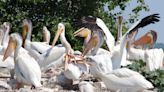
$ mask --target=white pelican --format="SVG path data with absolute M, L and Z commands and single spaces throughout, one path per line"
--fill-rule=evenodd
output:
M 140 74 L 139 73 L 126 68 L 114 69 L 116 70 L 108 71 L 109 72 L 104 71 L 105 66 L 99 63 L 97 60 L 90 57 L 87 57 L 86 59 L 87 63 L 89 63 L 92 68 L 94 67 L 94 72 L 95 70 L 96 77 L 100 78 L 105 84 L 109 90 L 110 89 L 112 91 L 118 91 L 118 90 L 122 92 L 136 92 L 146 89 L 153 88 L 153 85 L 148 81 Z M 89 70 L 92 71 L 93 71 L 93 70 Z
M 164 58 L 163 54 L 163 50 L 161 48 L 147 49 L 145 50 L 141 49 L 137 49 L 133 47 L 130 46 L 132 45 L 128 45 L 128 52 L 127 59 L 134 60 L 144 60 L 142 61 L 146 62 L 146 67 L 148 71 L 152 71 L 158 69 L 162 69 L 163 65 L 162 61 L 163 63 L 163 56 Z
M 124 49 L 126 42 L 126 40 L 122 40 L 122 46 L 121 44 L 122 47 L 119 46 L 121 45 L 117 45 L 111 48 L 113 48 L 111 51 L 112 55 L 112 57 L 110 53 L 111 52 L 105 53 L 109 55 L 104 55 L 109 57 L 108 58 L 112 59 L 113 69 L 119 68 L 120 66 L 121 61 L 126 60 L 126 58 L 124 58 L 126 56 L 123 56 L 123 58 L 122 60 L 122 55 L 127 55 L 126 54 L 126 52 L 125 47 Z M 86 38 L 87 40 L 89 36 L 90 37 L 89 33 L 92 33 L 89 31 L 92 31 L 86 28 L 81 28 L 81 29 L 75 32 L 74 33 L 75 36 L 85 37 L 85 42 L 86 40 L 87 42 Z M 101 23 L 103 24 L 100 25 L 104 26 L 105 24 L 104 23 L 100 22 Z M 104 52 L 104 51 L 101 50 L 100 51 L 101 54 L 101 51 Z M 90 45 L 94 45 L 92 44 L 87 44 Z M 99 52 L 95 53 L 98 54 Z M 103 55 L 99 55 L 102 56 L 103 56 Z M 102 58 L 104 57 L 99 57 Z M 125 37 L 123 38 L 125 39 Z M 103 39 L 102 37 L 101 39 Z M 94 43 L 93 41 L 92 43 Z M 125 54 L 123 54 L 124 52 Z M 105 51 L 106 52 L 108 51 Z M 104 54 L 104 53 L 102 53 L 103 54 Z
M 121 69 L 113 70 L 111 73 L 105 74 L 99 70 L 98 70 L 100 74 L 99 73 L 100 77 L 107 87 L 112 91 L 118 91 L 118 90 L 122 92 L 135 92 L 142 91 L 146 89 L 154 88 L 151 82 L 147 81 L 142 75 L 134 71 L 124 68 Z
M 50 40 L 51 37 L 50 32 L 45 25 L 43 28 L 43 42 L 47 42 L 45 43 L 49 44 Z
M 50 47 L 47 43 L 46 45 L 46 42 L 31 42 L 32 27 L 32 22 L 30 20 L 24 19 L 23 22 L 23 26 L 22 24 L 23 28 L 22 36 L 23 38 L 23 47 L 27 49 L 34 50 L 38 52 L 43 53 L 47 51 L 51 46 Z
M 91 36 L 90 40 L 89 40 L 87 45 L 84 49 L 83 53 L 83 57 L 85 55 L 90 51 L 91 51 L 91 54 L 94 55 L 95 55 L 98 50 L 102 45 L 104 41 L 105 38 L 107 45 L 110 51 L 113 47 L 112 44 L 114 45 L 114 38 L 111 34 L 110 32 L 104 23 L 100 18 L 98 18 L 91 16 L 87 16 L 89 17 L 84 17 L 80 20 L 82 20 L 81 23 L 82 27 L 88 28 L 88 29 L 92 30 L 93 34 L 91 34 Z M 105 25 L 102 25 L 100 24 L 104 24 Z M 76 31 L 75 34 L 76 36 Z M 109 45 L 110 44 L 112 45 Z
M 64 24 L 60 23 L 58 25 L 58 30 L 55 37 L 54 38 L 52 45 L 53 47 L 55 45 L 60 35 L 60 40 L 62 44 L 66 49 L 66 50 L 65 54 L 66 52 L 65 61 L 66 59 L 65 63 L 65 67 L 67 70 L 67 64 L 71 62 L 68 61 L 72 61 L 69 59 L 73 56 L 73 57 L 75 60 L 76 61 L 76 56 L 75 58 L 74 55 L 79 54 L 78 52 L 74 52 L 74 51 L 68 41 L 66 40 L 65 35 L 65 28 Z M 77 57 L 78 58 L 83 58 L 79 56 L 80 57 Z
M 9 22 L 4 22 L 2 26 L 1 24 L 0 31 L 0 41 L 1 41 L 0 45 L 1 43 L 0 48 L 0 61 L 4 60 L 3 59 L 3 56 L 8 44 L 9 38 L 9 33 L 11 25 Z M 4 61 L 6 62 L 0 62 L 0 67 L 3 67 L 4 69 L 4 67 L 9 69 L 13 69 L 14 67 L 13 53 L 12 56 L 11 56 Z
M 128 41 L 133 38 L 134 34 L 138 31 L 138 29 L 152 23 L 158 22 L 158 20 L 159 22 L 158 17 L 159 19 L 158 14 L 154 14 L 149 16 L 148 16 L 138 21 L 130 28 L 129 29 L 124 35 L 121 39 L 121 40 L 120 44 L 117 45 L 113 47 L 112 51 L 111 52 L 112 55 L 111 58 L 113 66 L 113 70 L 114 69 L 120 68 L 121 65 L 125 65 L 127 61 L 126 58 L 126 53 L 127 55 L 126 49 L 125 47 Z M 78 33 L 79 36 L 81 33 L 85 33 L 83 32 L 76 32 L 75 33 Z M 100 22 L 101 23 L 103 24 L 100 25 L 104 26 L 105 25 L 104 23 Z M 85 30 L 86 33 L 87 31 Z M 82 29 L 81 31 L 83 31 Z M 103 29 L 102 31 L 104 31 Z M 76 34 L 74 34 L 76 35 L 78 35 Z M 83 36 L 82 34 L 81 36 Z M 108 36 L 107 34 L 106 36 Z M 93 41 L 92 43 L 94 43 Z M 110 35 L 109 36 L 110 38 Z
M 38 62 L 40 66 L 40 67 L 44 69 L 44 67 L 45 67 L 49 64 L 57 60 L 64 54 L 66 49 L 64 48 L 66 47 L 60 47 L 56 46 L 52 48 L 53 47 L 49 45 L 44 42 L 31 42 L 30 38 L 31 39 L 32 24 L 30 20 L 25 19 L 24 21 L 23 19 L 23 37 L 25 41 L 24 40 L 24 45 L 25 49 L 29 51 L 30 55 L 34 57 Z M 38 53 L 40 52 L 44 54 L 42 54 Z
M 10 35 L 10 38 L 6 52 L 5 52 L 3 60 L 4 60 L 11 54 L 14 49 L 15 49 L 14 55 L 15 67 L 15 72 L 18 83 L 16 87 L 16 88 L 20 88 L 21 87 L 25 84 L 28 85 L 32 85 L 34 87 L 41 87 L 41 72 L 40 68 L 38 64 L 33 57 L 32 57 L 27 53 L 23 53 L 25 52 L 20 51 L 20 49 L 22 45 L 22 39 L 20 35 L 16 33 L 14 33 Z
M 162 69 L 163 65 L 162 61 L 163 62 L 162 58 L 163 60 L 163 54 L 162 56 L 163 51 L 160 47 L 160 49 L 157 48 L 151 49 L 142 50 L 144 49 L 136 49 L 131 46 L 133 46 L 133 42 L 130 40 L 128 44 L 128 53 L 127 58 L 133 60 L 142 60 L 146 62 L 146 66 L 147 70 L 152 71 L 158 69 Z M 158 14 L 153 14 L 152 17 L 149 17 L 155 20 L 155 21 L 151 23 L 154 23 L 159 21 L 158 18 L 159 18 Z M 133 34 L 133 36 L 137 35 L 135 34 L 137 33 Z M 149 41 L 149 38 L 148 39 Z
M 0 54 L 3 55 L 6 48 L 8 44 L 9 38 L 9 31 L 10 33 L 11 24 L 8 22 L 4 22 L 2 26 L 1 24 L 1 38 L 0 42 L 1 40 Z
M 77 59 L 81 59 L 80 57 L 76 57 L 76 54 L 75 56 L 73 55 L 78 53 L 74 52 L 74 51 L 69 43 L 65 37 L 65 27 L 63 23 L 59 23 L 58 25 L 58 29 L 55 37 L 54 38 L 52 45 L 53 46 L 55 45 L 60 35 L 60 40 L 62 44 L 66 49 L 66 50 L 65 54 L 62 55 L 63 59 L 62 58 L 63 61 L 58 61 L 58 62 L 57 64 L 55 61 L 54 63 L 59 65 L 62 63 L 58 63 L 60 62 L 63 62 L 64 61 L 64 64 L 65 62 L 64 67 L 65 68 L 64 75 L 69 79 L 76 80 L 80 79 L 81 75 L 86 72 L 87 72 L 87 66 L 82 63 L 83 64 L 79 64 L 78 60 L 77 62 L 76 61 Z M 75 63 L 71 61 L 75 61 L 76 63 L 77 64 L 73 64 Z

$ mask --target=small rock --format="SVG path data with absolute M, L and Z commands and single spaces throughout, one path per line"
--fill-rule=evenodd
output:
M 57 88 L 55 88 L 54 91 L 57 92 L 60 90 Z
M 6 84 L 8 83 L 4 81 L 0 81 L 0 90 L 7 89 L 5 90 L 10 90 L 11 88 L 12 87 L 8 84 Z
M 95 89 L 91 83 L 84 81 L 83 81 L 79 83 L 79 88 L 80 92 L 94 92 Z
M 95 85 L 94 86 L 97 88 L 103 89 L 107 89 L 106 84 L 105 86 L 104 82 L 97 82 L 93 84 Z
M 20 89 L 15 92 L 31 92 L 32 90 L 28 88 L 20 88 Z
M 56 76 L 56 83 L 60 84 L 61 85 L 72 85 L 72 80 L 69 79 L 65 77 L 63 73 L 59 74 L 61 75 Z

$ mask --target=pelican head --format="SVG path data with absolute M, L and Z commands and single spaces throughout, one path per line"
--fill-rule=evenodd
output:
M 31 35 L 29 34 L 31 34 L 32 26 L 32 22 L 30 20 L 26 19 L 24 19 L 23 22 L 22 26 L 23 28 L 22 36 L 23 40 L 23 45 L 24 47 L 24 43 L 26 39 L 26 38 L 28 39 L 32 38 L 30 37 Z M 30 32 L 28 35 L 27 33 L 30 31 Z
M 43 26 L 43 39 L 45 43 L 46 41 L 49 45 L 50 39 L 50 33 L 46 26 Z
M 12 24 L 8 22 L 4 22 L 3 24 L 6 30 L 7 29 L 9 31 L 10 31 L 11 25 Z
M 53 47 L 56 43 L 60 35 L 61 36 L 65 36 L 65 27 L 63 23 L 59 23 L 58 26 L 57 32 L 53 41 L 52 45 Z
M 6 30 L 6 27 L 4 25 L 0 25 L 0 32 L 4 34 L 4 30 Z M 4 35 L 1 35 L 2 38 Z
M 9 38 L 8 46 L 6 50 L 4 55 L 3 60 L 4 62 L 7 58 L 7 57 L 11 55 L 14 50 L 15 50 L 17 46 L 21 46 L 22 44 L 22 38 L 18 33 L 14 33 L 10 35 L 10 40 Z

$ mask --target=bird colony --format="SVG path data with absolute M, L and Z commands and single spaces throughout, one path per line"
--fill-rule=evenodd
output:
M 79 29 L 73 33 L 74 37 L 81 37 L 85 40 L 81 52 L 73 50 L 65 35 L 68 30 L 65 27 L 64 23 L 59 23 L 57 29 L 56 34 L 51 45 L 50 44 L 50 32 L 45 25 L 43 28 L 43 42 L 37 42 L 31 41 L 31 37 L 33 28 L 31 20 L 26 19 L 22 20 L 22 29 L 23 29 L 21 34 L 11 32 L 11 24 L 8 22 L 4 22 L 0 27 L 0 60 L 0 90 L 7 92 L 13 91 L 24 92 L 32 92 L 30 91 L 39 92 L 104 92 L 141 92 L 154 91 L 154 87 L 152 83 L 146 79 L 143 75 L 138 72 L 124 67 L 131 64 L 136 61 L 132 60 L 142 60 L 146 63 L 146 67 L 147 71 L 153 71 L 157 69 L 163 69 L 164 61 L 163 63 L 164 57 L 163 50 L 161 49 L 153 48 L 157 38 L 157 33 L 153 30 L 140 37 L 139 39 L 135 40 L 135 36 L 136 36 L 140 29 L 151 24 L 154 24 L 159 21 L 159 14 L 153 14 L 143 18 L 139 20 L 135 23 L 127 30 L 125 34 L 122 34 L 122 29 L 123 19 L 120 15 L 117 19 L 118 32 L 117 41 L 115 39 L 108 28 L 103 21 L 104 20 L 97 17 L 89 16 L 85 16 L 75 22 L 79 28 Z M 106 50 L 100 47 L 105 43 L 108 47 Z M 59 38 L 61 43 L 60 45 L 55 45 Z

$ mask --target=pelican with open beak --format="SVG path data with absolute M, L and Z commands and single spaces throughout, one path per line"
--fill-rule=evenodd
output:
M 81 27 L 83 28 L 81 28 L 73 33 L 74 36 L 77 37 L 75 36 L 79 37 L 83 37 L 84 39 L 83 50 L 87 45 L 87 44 L 91 37 L 91 30 L 90 30 L 87 28 Z
M 14 55 L 15 70 L 16 78 L 18 82 L 16 86 L 16 88 L 19 88 L 23 86 L 24 85 L 32 85 L 32 87 L 41 87 L 41 72 L 40 68 L 38 64 L 33 57 L 32 57 L 27 53 L 22 52 L 20 48 L 22 47 L 22 38 L 18 33 L 14 33 L 10 35 L 10 37 L 7 49 L 6 49 L 3 59 L 4 62 L 6 58 L 7 59 L 8 55 L 9 57 L 11 53 L 15 50 Z
M 160 14 L 153 14 L 151 15 L 150 15 L 140 20 L 139 20 L 131 27 L 129 29 L 120 39 L 120 44 L 117 45 L 112 47 L 114 49 L 110 49 L 112 50 L 111 53 L 112 54 L 111 59 L 113 67 L 113 69 L 121 68 L 119 67 L 122 65 L 126 65 L 127 63 L 126 56 L 127 54 L 125 46 L 127 46 L 128 42 L 132 39 L 134 38 L 138 31 L 138 29 L 153 23 L 158 22 L 160 17 L 158 15 Z M 74 35 L 77 36 L 82 36 L 86 37 L 86 36 L 81 34 L 85 33 L 85 30 L 81 29 L 80 30 L 80 31 L 75 32 Z M 93 27 L 93 22 L 94 21 L 90 22 L 86 20 L 88 18 L 86 17 L 84 24 L 88 26 L 90 24 L 91 27 Z M 110 35 L 106 35 L 106 37 L 111 38 L 113 37 L 109 34 Z M 100 21 L 96 23 L 100 24 L 99 23 L 103 25 L 102 21 Z M 96 43 L 96 40 L 95 42 L 92 40 L 90 40 L 90 42 L 92 41 L 92 43 Z M 103 30 L 105 34 L 105 29 Z M 103 29 L 103 26 L 100 27 Z M 88 43 L 89 46 L 89 41 Z M 90 46 L 92 46 L 91 44 Z
M 114 45 L 115 41 L 114 37 L 111 33 L 108 28 L 103 21 L 103 20 L 97 17 L 91 16 L 84 16 L 84 18 L 83 16 L 79 22 L 78 20 L 76 24 L 80 26 L 80 27 L 84 27 L 90 29 L 92 33 L 93 33 L 91 38 L 93 39 L 89 39 L 92 41 L 89 41 L 88 47 L 87 47 L 86 50 L 84 54 L 88 52 L 91 51 L 91 54 L 94 55 L 96 55 L 94 54 L 98 51 L 96 50 L 101 47 L 104 41 L 104 39 L 110 52 L 113 50 Z M 94 45 L 96 46 L 92 45 L 89 44 L 91 44 L 96 44 Z M 89 49 L 91 50 L 87 50 L 87 49 L 88 48 L 88 49 L 91 48 Z M 94 35 L 96 34 L 97 36 Z

